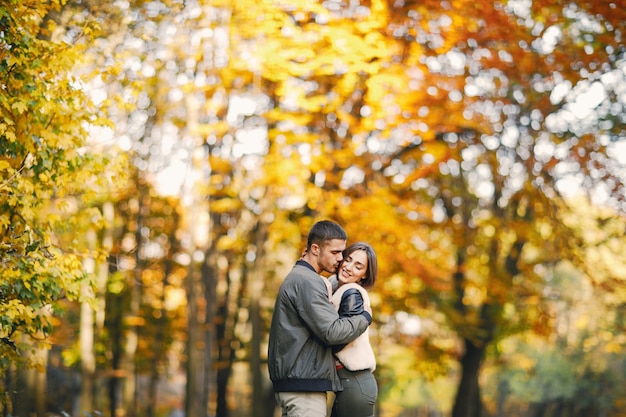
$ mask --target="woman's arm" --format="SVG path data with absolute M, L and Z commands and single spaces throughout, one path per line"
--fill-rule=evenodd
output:
M 346 290 L 342 297 L 338 313 L 340 317 L 349 317 L 362 314 L 365 311 L 364 306 L 364 302 L 363 298 L 361 294 L 357 289 L 352 288 L 347 290 Z
M 364 302 L 363 298 L 361 294 L 357 289 L 352 288 L 347 290 L 346 290 L 342 297 L 338 313 L 341 318 L 353 316 L 363 314 L 364 310 Z M 331 350 L 335 353 L 341 351 L 347 344 L 333 345 Z

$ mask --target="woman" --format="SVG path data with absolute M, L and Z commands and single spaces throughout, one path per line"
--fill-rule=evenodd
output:
M 337 392 L 332 411 L 331 417 L 373 417 L 377 395 L 377 384 L 372 372 L 376 369 L 376 361 L 369 340 L 368 330 L 348 345 L 335 346 L 333 350 L 337 359 L 337 371 L 343 386 L 343 391 Z M 377 277 L 377 258 L 374 250 L 368 243 L 359 242 L 350 245 L 343 252 L 343 259 L 337 271 L 337 275 L 329 279 L 333 287 L 333 293 L 331 299 L 341 318 L 361 314 L 365 309 L 371 312 L 369 297 L 366 290 L 373 286 Z

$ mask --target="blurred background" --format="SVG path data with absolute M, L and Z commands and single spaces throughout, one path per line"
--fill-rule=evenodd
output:
M 485 1 L 453 0 L 1 0 L 0 9 L 0 408 L 2 416 L 275 417 L 276 411 L 266 364 L 268 330 L 277 288 L 306 245 L 306 232 L 316 220 L 331 219 L 346 227 L 349 242 L 368 241 L 378 253 L 379 279 L 371 294 L 374 321 L 370 332 L 378 361 L 379 417 L 614 417 L 626 415 L 626 40 L 625 1 L 519 0 Z

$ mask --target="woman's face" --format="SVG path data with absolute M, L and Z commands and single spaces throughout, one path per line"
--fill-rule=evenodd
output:
M 361 281 L 366 275 L 368 264 L 368 259 L 365 251 L 360 249 L 359 249 L 346 256 L 343 260 L 339 268 L 337 276 L 340 284 L 343 284 Z

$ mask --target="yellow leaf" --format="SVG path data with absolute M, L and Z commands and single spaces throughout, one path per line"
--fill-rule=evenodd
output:
M 24 102 L 20 101 L 16 101 L 16 102 L 12 104 L 11 109 L 17 112 L 17 114 L 21 114 L 20 115 L 27 111 L 28 107 L 27 106 Z

